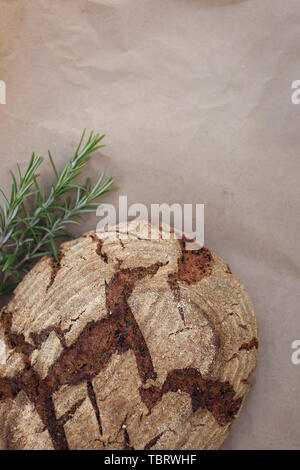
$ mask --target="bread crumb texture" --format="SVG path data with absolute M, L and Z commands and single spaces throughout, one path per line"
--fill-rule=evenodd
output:
M 18 286 L 10 303 L 2 309 L 0 316 L 0 335 L 5 338 L 7 357 L 6 364 L 0 364 L 0 442 L 3 449 L 159 449 L 217 449 L 227 436 L 250 388 L 248 378 L 257 364 L 257 324 L 252 305 L 245 289 L 226 263 L 205 247 L 192 251 L 185 250 L 185 237 L 166 239 L 162 228 L 154 241 L 145 235 L 151 227 L 143 222 L 139 236 L 132 236 L 127 239 L 112 236 L 101 239 L 91 232 L 76 240 L 62 244 L 59 266 L 49 257 L 42 258 Z

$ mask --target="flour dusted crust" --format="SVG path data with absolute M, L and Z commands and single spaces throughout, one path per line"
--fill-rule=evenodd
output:
M 18 286 L 13 299 L 0 313 L 0 335 L 6 337 L 7 365 L 0 365 L 0 442 L 3 449 L 217 449 L 228 435 L 233 421 L 239 413 L 250 387 L 247 379 L 257 364 L 257 325 L 252 305 L 244 288 L 226 263 L 205 247 L 200 250 L 186 251 L 184 239 L 164 239 L 164 230 L 157 230 L 157 240 L 147 239 L 148 224 L 142 222 L 139 234 L 126 239 L 112 237 L 101 239 L 91 232 L 76 240 L 62 244 L 59 267 L 51 258 L 43 257 Z

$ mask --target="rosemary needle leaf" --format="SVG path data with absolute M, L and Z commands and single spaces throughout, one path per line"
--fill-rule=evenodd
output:
M 57 181 L 59 178 L 58 173 L 56 169 L 56 167 L 53 160 L 50 150 L 48 150 L 48 155 L 53 171 L 55 175 Z

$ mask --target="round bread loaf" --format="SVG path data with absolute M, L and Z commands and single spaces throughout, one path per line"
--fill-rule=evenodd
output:
M 257 325 L 252 305 L 244 288 L 226 263 L 205 247 L 192 251 L 186 250 L 184 237 L 166 239 L 162 229 L 152 229 L 157 239 L 147 239 L 149 224 L 143 223 L 138 234 L 125 239 L 118 237 L 98 238 L 95 233 L 88 233 L 76 240 L 62 244 L 59 266 L 49 257 L 42 258 L 16 288 L 13 300 L 0 313 L 0 336 L 6 345 L 6 363 L 0 366 L 0 438 L 3 449 L 216 449 L 222 444 L 241 408 L 250 386 L 247 380 L 257 363 Z

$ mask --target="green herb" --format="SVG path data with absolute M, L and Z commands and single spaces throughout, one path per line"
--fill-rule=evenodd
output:
M 88 179 L 86 185 L 74 183 L 91 157 L 92 153 L 105 146 L 100 144 L 105 135 L 91 133 L 84 144 L 85 131 L 84 131 L 74 155 L 68 160 L 60 175 L 49 150 L 48 155 L 56 181 L 48 193 L 39 187 L 37 170 L 44 159 L 33 154 L 23 176 L 19 165 L 17 165 L 17 173 L 10 172 L 12 179 L 12 186 L 9 198 L 0 190 L 3 197 L 3 204 L 0 210 L 0 294 L 4 294 L 13 290 L 20 281 L 23 275 L 28 272 L 36 258 L 46 255 L 51 255 L 59 262 L 57 240 L 63 237 L 74 238 L 67 228 L 69 224 L 80 224 L 79 219 L 83 213 L 94 212 L 99 205 L 94 200 L 112 190 L 113 178 L 106 179 L 103 171 L 95 185 Z

